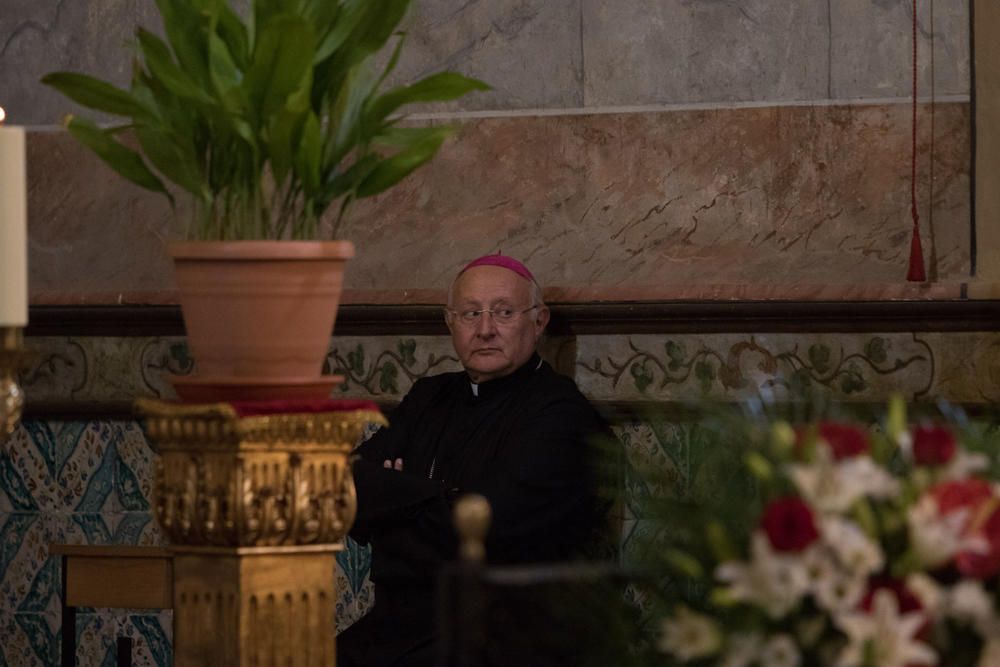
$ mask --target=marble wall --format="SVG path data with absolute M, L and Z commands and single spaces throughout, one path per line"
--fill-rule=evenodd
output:
M 564 300 L 656 298 L 690 286 L 719 285 L 719 294 L 735 294 L 742 285 L 882 285 L 903 283 L 908 252 L 910 171 L 911 3 L 876 0 L 769 2 L 558 0 L 414 1 L 397 82 L 449 67 L 482 78 L 494 89 L 420 111 L 415 122 L 455 122 L 459 130 L 435 162 L 390 193 L 356 206 L 344 234 L 360 247 L 347 276 L 348 302 L 434 301 L 456 267 L 474 255 L 499 250 L 522 256 Z M 176 230 L 167 203 L 124 183 L 56 128 L 73 105 L 38 83 L 42 74 L 59 68 L 87 71 L 123 84 L 128 77 L 129 34 L 135 24 L 157 25 L 152 0 L 78 1 L 5 0 L 0 20 L 0 92 L 14 122 L 32 125 L 29 152 L 31 290 L 34 303 L 171 302 L 173 279 L 161 245 Z M 923 103 L 918 110 L 918 206 L 932 280 L 953 285 L 968 279 L 971 263 L 969 180 L 969 8 L 964 0 L 918 3 L 918 82 Z

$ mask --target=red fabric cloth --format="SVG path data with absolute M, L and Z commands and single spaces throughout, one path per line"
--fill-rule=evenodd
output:
M 373 401 L 353 399 L 313 399 L 309 400 L 279 400 L 257 401 L 233 401 L 228 403 L 240 418 L 265 415 L 288 414 L 347 412 L 362 410 L 381 412 L 377 405 Z

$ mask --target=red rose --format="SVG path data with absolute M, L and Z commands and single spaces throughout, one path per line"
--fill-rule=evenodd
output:
M 968 511 L 968 517 L 963 532 L 963 536 L 978 538 L 984 542 L 985 550 L 976 548 L 960 551 L 955 558 L 955 563 L 960 573 L 966 576 L 981 579 L 989 578 L 1000 572 L 1000 498 L 996 497 L 988 483 L 977 478 L 958 481 L 944 482 L 933 487 L 928 491 L 937 503 L 941 515 L 947 515 L 963 509 Z
M 913 452 L 915 461 L 918 465 L 937 466 L 945 464 L 954 457 L 956 450 L 956 441 L 950 430 L 940 426 L 917 426 L 913 432 Z
M 963 575 L 978 579 L 989 579 L 1000 572 L 1000 499 L 994 498 L 983 503 L 972 511 L 972 515 L 966 534 L 982 539 L 985 543 L 986 550 L 972 549 L 958 552 L 955 558 L 956 567 Z
M 963 508 L 975 508 L 993 496 L 989 483 L 979 479 L 964 479 L 966 480 L 944 482 L 933 486 L 928 492 L 936 502 L 940 513 L 946 515 Z
M 772 502 L 767 506 L 761 519 L 761 526 L 775 550 L 785 552 L 800 552 L 817 539 L 819 535 L 813 514 L 809 507 L 799 497 L 786 497 Z
M 868 452 L 870 447 L 866 431 L 853 425 L 840 424 L 833 422 L 824 422 L 819 425 L 819 437 L 827 443 L 831 449 L 834 459 L 839 460 L 859 455 Z

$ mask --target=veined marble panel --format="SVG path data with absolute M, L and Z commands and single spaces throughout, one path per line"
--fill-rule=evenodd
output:
M 833 399 L 855 402 L 881 402 L 897 391 L 912 400 L 943 399 L 948 401 L 979 403 L 1000 401 L 1000 332 L 978 333 L 806 334 L 726 334 L 638 335 L 613 337 L 581 336 L 577 341 L 578 356 L 576 379 L 584 394 L 594 400 L 621 401 L 660 401 L 735 400 L 763 396 L 780 400 L 817 393 Z
M 486 1 L 418 0 L 413 3 L 401 29 L 406 31 L 406 43 L 397 69 L 389 83 L 407 82 L 443 70 L 451 70 L 483 80 L 492 87 L 491 91 L 473 93 L 453 102 L 424 106 L 421 110 L 433 111 L 456 110 L 492 110 L 554 108 L 576 108 L 582 106 L 583 56 L 581 48 L 580 0 L 492 0 Z
M 341 235 L 354 241 L 359 254 L 348 266 L 344 286 L 352 290 L 443 290 L 467 259 L 499 250 L 527 261 L 546 286 L 555 288 L 632 289 L 718 284 L 892 284 L 905 278 L 910 236 L 910 109 L 905 105 L 882 106 L 796 107 L 467 120 L 436 160 L 381 197 L 357 202 Z M 61 133 L 32 133 L 29 142 L 30 283 L 33 294 L 110 294 L 170 289 L 174 279 L 161 243 L 171 232 L 168 204 L 127 184 Z M 922 230 L 931 280 L 960 282 L 969 272 L 969 117 L 967 104 L 941 104 L 934 109 L 934 138 L 930 137 L 930 108 L 921 107 L 918 185 Z
M 166 253 L 164 241 L 177 234 L 174 219 L 168 202 L 163 196 L 142 190 L 121 178 L 63 130 L 29 132 L 27 142 L 29 281 L 32 291 L 58 289 L 74 292 L 160 289 L 173 285 L 172 267 Z
M 829 4 L 831 30 L 829 40 L 830 97 L 834 99 L 904 97 L 912 94 L 913 62 L 913 3 L 905 1 L 863 0 L 832 0 Z M 917 3 L 917 58 L 918 94 L 925 97 L 970 94 L 969 0 L 932 0 Z
M 21 125 L 58 124 L 67 113 L 79 113 L 81 108 L 39 81 L 47 73 L 58 70 L 78 71 L 109 80 L 119 85 L 127 84 L 131 71 L 131 52 L 128 44 L 134 33 L 138 5 L 149 0 L 76 0 L 69 2 L 62 0 L 4 0 L 0 14 L 0 80 L 2 84 L 0 104 L 6 109 L 11 123 Z
M 348 286 L 355 289 L 405 289 L 421 286 L 443 288 L 467 259 L 499 250 L 526 260 L 547 286 L 607 288 L 719 284 L 857 284 L 898 282 L 905 277 L 910 238 L 910 109 L 898 106 L 796 107 L 477 120 L 463 124 L 461 133 L 434 162 L 380 198 L 359 202 L 344 233 L 355 239 L 360 252 L 349 269 Z M 921 124 L 918 191 L 922 229 L 933 280 L 967 277 L 969 265 L 968 105 L 950 104 L 935 107 L 934 158 L 928 159 L 930 123 Z
M 717 2 L 712 0 L 690 0 L 683 2 L 663 2 L 659 0 L 583 0 L 584 99 L 587 106 L 606 106 L 751 101 L 789 101 L 828 98 L 830 20 L 827 0 Z

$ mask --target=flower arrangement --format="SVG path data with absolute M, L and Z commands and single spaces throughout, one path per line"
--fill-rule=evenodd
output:
M 742 455 L 734 458 L 750 472 L 752 499 L 717 491 L 718 503 L 691 497 L 675 502 L 649 496 L 647 509 L 660 530 L 649 540 L 645 564 L 670 573 L 670 588 L 647 598 L 656 648 L 675 664 L 732 667 L 834 666 L 839 667 L 1000 666 L 1000 491 L 996 442 L 990 440 L 990 431 L 963 420 L 908 423 L 904 401 L 893 398 L 883 421 L 874 428 L 835 420 L 801 424 L 771 419 L 740 431 Z M 646 482 L 665 483 L 661 465 L 660 477 Z

